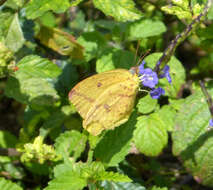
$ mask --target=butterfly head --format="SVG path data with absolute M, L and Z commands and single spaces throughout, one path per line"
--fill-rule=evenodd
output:
M 129 71 L 132 75 L 136 75 L 134 74 L 138 75 L 139 71 L 139 70 L 138 66 L 134 66 L 136 67 L 131 67 Z

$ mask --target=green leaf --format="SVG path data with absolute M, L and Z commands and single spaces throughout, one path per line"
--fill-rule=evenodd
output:
M 152 99 L 150 95 L 146 95 L 145 97 L 139 99 L 137 106 L 138 111 L 141 113 L 146 114 L 151 112 L 154 111 L 154 110 L 157 106 L 157 99 Z
M 175 110 L 172 106 L 168 105 L 164 105 L 157 113 L 159 114 L 159 116 L 163 122 L 166 127 L 167 131 L 173 131 L 174 125 L 174 121 L 176 116 L 176 112 Z
M 24 3 L 25 0 L 7 0 L 4 5 L 4 6 L 9 7 L 13 9 L 18 10 L 18 8 L 22 7 Z
M 40 43 L 51 49 L 52 49 L 62 55 L 66 55 L 70 56 L 74 58 L 82 59 L 83 57 L 83 47 L 75 40 L 74 36 L 73 36 L 68 33 L 56 28 L 52 28 L 44 26 L 41 26 L 39 33 L 36 36 L 37 39 L 39 39 Z
M 6 77 L 8 75 L 13 72 L 12 68 L 14 67 L 14 64 L 12 60 L 13 60 L 13 55 L 12 51 L 11 51 L 6 47 L 4 43 L 1 43 L 1 40 L 0 43 L 0 78 Z
M 71 171 L 62 175 L 57 178 L 56 178 L 49 182 L 47 187 L 44 190 L 76 190 L 80 190 L 84 188 L 87 184 L 87 183 L 86 179 L 77 175 L 72 171 Z
M 155 113 L 145 116 L 138 117 L 138 120 L 136 126 L 137 127 L 135 131 L 134 132 L 134 141 L 137 148 L 140 152 L 148 156 L 156 156 L 160 154 L 163 148 L 164 148 L 166 144 L 167 146 L 168 136 L 165 124 L 163 122 L 160 118 L 159 114 Z
M 113 172 L 102 171 L 104 172 L 100 172 L 98 175 L 100 176 L 93 178 L 100 181 L 101 181 L 105 180 L 115 182 L 130 182 L 132 181 L 128 176 L 121 174 Z
M 41 110 L 37 110 L 37 111 L 30 106 L 26 106 L 25 111 L 24 109 L 23 119 L 24 123 L 23 124 L 23 128 L 21 128 L 19 135 L 20 142 L 23 143 L 21 144 L 27 143 L 31 141 L 32 137 L 35 137 L 35 134 L 37 134 L 37 130 L 40 122 L 44 120 L 46 120 L 46 118 L 48 118 L 50 113 L 45 109 Z
M 99 177 L 99 173 L 105 172 L 104 171 L 104 167 L 102 163 L 100 162 L 83 163 L 81 162 L 76 163 L 71 159 L 68 160 L 64 163 L 66 164 L 61 164 L 56 166 L 54 169 L 54 174 L 56 178 L 60 176 L 69 171 L 70 173 L 72 170 L 73 174 L 73 175 L 77 175 L 82 178 L 89 179 L 89 178 L 92 179 L 92 178 L 95 179 Z
M 213 5 L 212 5 L 208 12 L 207 17 L 208 19 L 212 20 L 213 18 Z
M 201 58 L 196 66 L 191 69 L 190 74 L 191 75 L 205 75 L 206 77 L 211 76 L 212 70 L 213 72 L 213 66 L 212 68 L 213 64 L 213 54 L 209 53 L 211 54 L 208 54 L 208 55 Z M 211 38 L 207 39 L 201 42 L 201 43 L 205 41 L 208 41 L 208 43 L 212 43 L 210 42 L 213 41 L 213 39 L 209 39 Z M 206 46 L 206 49 L 210 48 L 208 47 L 210 46 Z M 213 31 L 213 26 L 212 28 L 212 33 Z M 209 36 L 210 38 L 210 35 Z
M 45 121 L 40 129 L 40 135 L 42 136 L 46 136 L 49 132 L 51 138 L 54 139 L 57 137 L 58 137 L 59 133 L 61 133 L 62 130 L 61 129 L 62 125 L 64 124 L 68 117 L 70 120 L 70 114 L 75 113 L 76 111 L 74 107 L 75 106 L 69 105 L 64 105 L 66 106 L 62 106 L 60 109 L 54 110 L 53 110 L 52 114 L 50 114 L 48 118 L 45 118 Z
M 41 24 L 47 27 L 53 28 L 56 27 L 57 23 L 56 20 L 56 16 L 51 12 L 49 11 L 45 13 L 40 17 Z
M 116 182 L 107 181 L 104 181 L 101 183 L 101 187 L 105 188 L 103 189 L 106 190 L 146 190 L 146 188 L 137 183 L 133 183 L 125 182 L 127 183 L 122 182 L 118 182 L 114 183 Z
M 60 135 L 56 140 L 55 146 L 56 152 L 62 156 L 64 158 L 68 158 L 71 154 L 71 152 L 75 160 L 79 157 L 84 150 L 86 145 L 87 137 L 83 134 L 79 133 L 81 132 L 76 131 L 72 130 L 74 131 L 68 131 Z
M 0 41 L 0 60 L 1 58 L 0 66 L 2 67 L 6 66 L 8 61 L 9 61 L 13 58 L 13 54 L 5 45 L 5 44 Z
M 184 99 L 169 99 L 169 104 L 170 102 L 171 107 L 174 107 L 172 108 L 178 111 L 180 110 L 182 105 L 185 101 Z
M 209 25 L 208 27 L 199 29 L 198 32 L 197 32 L 200 37 L 200 38 L 204 39 L 202 38 L 209 39 L 213 39 L 212 32 L 213 34 L 213 24 Z
M 87 163 L 83 163 L 81 162 L 75 163 L 71 160 L 67 160 L 69 161 L 64 164 L 57 165 L 54 169 L 54 174 L 56 178 L 51 181 L 50 180 L 48 187 L 44 189 L 47 190 L 56 190 L 59 185 L 61 190 L 79 190 L 83 188 L 83 187 L 87 185 L 87 181 L 96 179 L 99 175 L 99 173 L 104 171 L 104 169 L 103 165 L 99 162 L 92 162 L 91 164 Z
M 181 20 L 182 19 L 190 19 L 190 20 L 192 19 L 192 15 L 190 11 L 191 10 L 183 10 L 181 7 L 177 6 L 173 6 L 167 5 L 169 6 L 164 6 L 160 9 L 168 14 L 175 15 Z
M 107 20 L 101 19 L 100 20 L 96 20 L 94 23 L 95 25 L 101 28 L 102 28 L 112 31 L 115 27 L 120 25 L 121 23 L 111 20 Z
M 19 61 L 17 65 L 19 69 L 15 74 L 19 73 L 20 72 L 24 74 L 24 73 L 29 72 L 32 78 L 43 78 L 51 80 L 55 79 L 61 74 L 61 70 L 58 66 L 47 59 L 34 55 L 30 55 L 25 57 L 20 61 Z
M 134 1 L 130 0 L 121 0 L 123 1 L 117 0 L 93 0 L 93 2 L 96 8 L 100 9 L 103 12 L 108 16 L 112 16 L 113 17 L 118 21 L 131 21 L 140 19 L 142 16 L 141 12 L 135 8 L 135 4 Z
M 159 82 L 159 86 L 160 86 L 166 90 L 165 95 L 167 95 L 171 97 L 172 98 L 176 98 L 181 87 L 185 82 L 185 72 L 184 68 L 179 60 L 174 57 L 171 57 L 171 59 L 168 63 L 168 64 L 170 67 L 170 73 L 172 80 L 172 84 L 169 83 L 166 78 L 160 79 Z M 155 65 L 159 59 L 161 57 L 162 53 L 153 53 L 146 57 L 145 60 L 147 64 L 146 66 L 149 67 L 154 68 Z
M 175 0 L 172 0 L 172 2 L 173 4 L 178 6 L 186 10 L 190 9 L 189 8 L 189 0 L 177 0 L 179 1 Z
M 96 65 L 96 71 L 99 73 L 106 71 L 112 70 L 116 68 L 121 68 L 130 69 L 132 65 L 133 67 L 134 65 L 134 60 L 135 62 L 134 55 L 132 52 L 118 49 L 114 49 L 110 48 L 111 49 L 106 49 L 103 53 L 101 57 L 97 60 Z
M 57 13 L 61 13 L 66 11 L 70 6 L 69 0 L 31 0 L 25 7 L 26 11 L 26 15 L 28 19 L 34 19 L 41 16 L 46 12 L 50 10 L 51 10 Z
M 89 26 L 88 21 L 87 23 L 86 18 L 84 17 L 86 17 L 85 13 L 81 10 L 77 10 L 79 11 L 77 12 L 74 19 L 71 19 L 73 20 L 69 23 L 69 27 L 72 28 L 73 31 L 76 31 L 76 34 L 79 34 L 79 31 L 85 31 L 83 32 L 89 31 L 85 28 Z M 89 23 L 93 25 L 93 20 L 92 23 L 90 19 Z
M 174 131 L 172 135 L 173 145 L 173 151 L 174 155 L 179 156 L 183 162 L 185 167 L 188 169 L 199 183 L 213 187 L 213 178 L 212 174 L 213 168 L 213 151 L 212 147 L 213 143 L 213 130 L 209 129 L 209 119 L 211 118 L 207 103 L 203 94 L 199 90 L 192 95 L 186 98 L 185 101 L 177 115 L 175 125 Z M 213 97 L 213 90 L 212 87 L 209 91 L 209 95 Z
M 94 149 L 96 146 L 100 141 L 103 137 L 104 136 L 94 136 L 90 134 L 89 133 L 88 139 L 90 147 L 90 149 Z
M 67 161 L 62 164 L 59 164 L 54 167 L 54 176 L 55 178 L 59 177 L 63 175 L 63 173 L 66 173 L 74 169 L 73 168 L 73 167 L 75 163 L 74 162 L 72 159 L 68 159 L 70 160 L 65 160 Z
M 108 172 L 104 170 L 104 166 L 101 162 L 83 163 L 81 162 L 75 163 L 69 160 L 67 163 L 58 165 L 54 168 L 54 174 L 56 178 L 50 182 L 48 187 L 44 190 L 51 190 L 56 188 L 59 183 L 61 183 L 60 189 L 64 190 L 68 188 L 69 184 L 71 180 L 74 186 L 72 186 L 69 188 L 73 190 L 82 188 L 86 186 L 87 182 L 92 181 L 108 180 L 111 181 L 121 181 L 128 182 L 132 180 L 128 178 L 129 177 L 122 174 L 112 172 Z
M 10 25 L 5 41 L 6 46 L 11 50 L 14 52 L 18 51 L 23 45 L 25 41 L 22 30 L 19 23 L 18 15 L 17 12 L 14 16 L 14 17 Z
M 58 61 L 62 70 L 62 72 L 58 79 L 56 86 L 59 92 L 63 94 L 66 98 L 69 92 L 79 80 L 78 81 L 78 76 L 77 67 L 75 67 L 72 63 L 71 65 L 68 61 L 64 61 L 60 60 L 62 61 Z
M 61 110 L 57 110 L 54 112 L 47 118 L 42 127 L 42 129 L 46 130 L 51 129 L 51 130 L 58 127 L 61 127 L 66 117 L 66 116 Z
M 166 31 L 166 27 L 163 22 L 159 21 L 155 21 L 150 19 L 144 19 L 146 20 L 142 20 L 134 22 L 135 23 L 130 23 L 127 29 L 126 35 L 128 40 L 140 40 L 141 38 L 145 38 L 153 36 L 156 36 L 161 34 L 165 32 Z
M 0 147 L 3 148 L 15 148 L 15 146 L 18 142 L 18 141 L 17 137 L 10 133 L 11 132 L 5 131 L 0 130 Z
M 13 158 L 8 156 L 0 156 L 0 162 L 3 164 L 11 162 L 13 162 Z
M 71 6 L 76 6 L 81 2 L 84 0 L 71 0 L 70 5 Z
M 59 97 L 54 87 L 54 83 L 56 79 L 61 72 L 61 70 L 59 67 L 48 60 L 35 55 L 31 55 L 23 58 L 17 65 L 19 69 L 15 73 L 14 77 L 11 76 L 7 82 L 7 85 L 5 90 L 5 94 L 9 97 L 11 97 L 21 102 L 26 104 L 47 105 L 51 106 L 59 100 Z
M 108 166 L 115 166 L 125 158 L 125 157 L 128 153 L 130 148 L 130 144 L 132 139 L 134 127 L 136 123 L 136 112 L 134 111 L 128 121 L 124 124 L 116 128 L 112 131 L 108 131 L 105 135 L 100 141 L 96 147 L 94 151 L 94 154 L 95 158 Z
M 5 180 L 4 178 L 0 178 L 0 189 L 5 190 L 23 190 L 20 186 L 14 183 L 9 180 Z
M 22 178 L 26 175 L 22 167 L 16 165 L 11 162 L 13 162 L 12 159 L 9 163 L 5 163 L 1 165 L 3 169 L 3 171 L 8 173 L 13 179 L 24 179 Z M 0 170 L 1 172 L 1 168 Z
M 44 163 L 45 164 L 40 164 L 37 162 L 27 162 L 23 164 L 25 165 L 25 166 L 31 173 L 42 176 L 48 176 L 51 170 L 51 167 L 48 162 Z
M 0 24 L 1 22 L 0 27 L 0 40 L 3 40 L 2 37 L 6 38 L 8 31 L 10 27 L 12 20 L 13 22 L 14 17 L 14 13 L 10 10 L 5 11 L 1 10 L 0 13 Z
M 153 186 L 151 190 L 168 190 L 168 188 L 166 187 L 161 187 Z
M 86 32 L 81 35 L 77 40 L 80 45 L 82 45 L 85 49 L 84 54 L 84 58 L 85 56 L 86 61 L 89 61 L 94 58 L 98 57 L 106 46 L 106 41 L 103 35 L 100 33 L 96 31 L 92 32 Z
M 117 182 L 117 181 L 124 182 L 129 182 L 133 181 L 127 176 L 119 173 L 117 173 L 110 171 L 105 171 L 104 168 L 103 164 L 100 162 L 91 162 L 93 163 L 88 163 L 84 164 L 80 163 L 76 164 L 76 166 L 74 166 L 74 171 L 79 172 L 79 170 L 81 174 L 79 175 L 83 176 L 88 179 L 95 181 L 100 181 L 105 180 Z

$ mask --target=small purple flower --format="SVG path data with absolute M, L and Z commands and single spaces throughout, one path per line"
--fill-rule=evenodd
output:
M 210 119 L 209 122 L 209 126 L 213 127 L 213 119 Z
M 154 88 L 157 83 L 158 83 L 158 79 L 157 74 L 150 69 L 151 68 L 147 68 L 142 71 L 144 72 L 139 73 L 142 75 L 139 77 L 142 82 L 143 85 L 150 88 Z
M 155 86 L 158 82 L 158 77 L 156 72 L 152 71 L 152 69 L 148 68 L 144 69 L 144 67 L 145 61 L 143 61 L 141 65 L 139 67 L 139 73 L 141 76 L 139 77 L 142 82 L 143 86 L 149 87 L 150 88 L 154 88 Z
M 141 64 L 139 66 L 139 73 L 143 71 L 144 69 L 145 61 L 143 60 Z
M 164 88 L 163 90 L 161 87 L 157 87 L 159 88 L 153 89 L 150 91 L 150 96 L 154 99 L 158 99 L 161 95 L 165 94 Z
M 162 72 L 164 73 L 160 75 L 159 78 L 164 78 L 165 76 L 170 84 L 171 84 L 172 80 L 169 72 L 170 70 L 170 68 L 167 64 L 163 69 Z

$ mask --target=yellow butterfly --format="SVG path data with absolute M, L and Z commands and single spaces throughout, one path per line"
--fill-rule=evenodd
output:
M 83 119 L 83 126 L 87 131 L 93 135 L 98 135 L 104 130 L 113 129 L 118 126 L 126 122 L 131 114 L 132 110 L 139 87 L 139 80 L 138 75 L 134 73 L 125 69 L 117 69 L 108 71 L 98 74 L 92 76 L 78 83 L 69 93 L 69 98 L 71 102 L 76 108 L 79 113 Z

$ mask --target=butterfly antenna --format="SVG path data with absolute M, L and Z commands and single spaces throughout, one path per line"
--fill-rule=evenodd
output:
M 138 66 L 139 64 L 144 58 L 146 56 L 150 53 L 151 49 L 148 49 L 146 53 L 143 55 L 141 54 L 139 59 L 136 65 Z
M 138 40 L 137 44 L 136 51 L 134 59 L 134 64 L 136 62 L 136 58 L 137 56 L 140 43 L 140 40 Z

